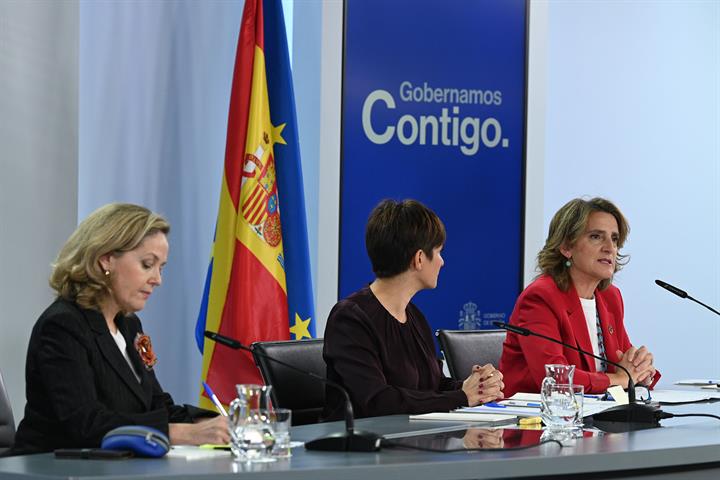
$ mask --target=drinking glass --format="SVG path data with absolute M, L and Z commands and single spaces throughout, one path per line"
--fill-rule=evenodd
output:
M 577 412 L 573 424 L 574 428 L 581 433 L 584 425 L 584 386 L 580 385 L 571 385 L 572 390 L 577 406 Z
M 275 444 L 272 451 L 272 455 L 275 457 L 283 458 L 292 456 L 291 455 L 290 429 L 292 416 L 292 412 L 290 409 L 280 408 L 276 408 L 270 413 L 270 417 L 272 420 L 273 429 L 275 437 Z

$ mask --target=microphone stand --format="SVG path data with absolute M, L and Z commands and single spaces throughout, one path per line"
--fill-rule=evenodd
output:
M 305 448 L 309 450 L 324 451 L 337 451 L 368 452 L 380 450 L 381 436 L 371 432 L 358 431 L 354 429 L 354 414 L 351 401 L 348 393 L 342 386 L 315 373 L 306 371 L 258 351 L 256 351 L 236 340 L 217 333 L 205 330 L 204 335 L 205 337 L 230 348 L 243 350 L 262 357 L 296 372 L 315 379 L 337 389 L 343 394 L 345 401 L 345 431 L 328 435 L 305 443 Z
M 665 282 L 661 280 L 656 279 L 655 283 L 659 286 L 680 297 L 684 299 L 686 298 L 693 301 L 698 304 L 706 308 L 719 316 L 720 314 L 718 311 L 698 300 L 689 295 L 687 292 Z
M 607 431 L 629 431 L 657 427 L 662 413 L 659 409 L 648 405 L 635 403 L 636 399 L 633 379 L 628 370 L 618 363 L 583 350 L 577 347 L 522 327 L 508 324 L 498 321 L 492 323 L 499 328 L 524 336 L 535 336 L 564 346 L 573 350 L 610 364 L 624 371 L 628 377 L 628 394 L 629 404 L 616 406 L 593 415 L 593 424 Z M 619 429 L 617 423 L 626 423 Z M 604 425 L 607 421 L 608 425 Z

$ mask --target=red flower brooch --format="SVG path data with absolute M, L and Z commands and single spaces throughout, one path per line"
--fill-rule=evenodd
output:
M 147 334 L 137 333 L 134 341 L 134 345 L 146 369 L 150 371 L 157 362 L 157 358 L 152 348 L 152 343 L 150 338 Z

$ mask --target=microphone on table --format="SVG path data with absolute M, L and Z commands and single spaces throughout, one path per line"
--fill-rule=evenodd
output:
M 714 309 L 700 301 L 694 298 L 685 291 L 656 278 L 655 283 L 659 286 L 684 299 L 686 298 L 695 302 L 703 306 L 718 315 L 720 315 L 720 312 Z
M 243 350 L 262 357 L 285 367 L 293 371 L 315 379 L 340 391 L 345 399 L 345 410 L 344 414 L 345 424 L 345 431 L 328 435 L 305 443 L 306 450 L 333 451 L 369 452 L 380 450 L 381 437 L 374 433 L 354 430 L 354 415 L 351 401 L 348 392 L 339 384 L 312 372 L 306 371 L 261 352 L 255 350 L 232 338 L 205 329 L 204 336 L 229 348 Z
M 499 328 L 524 336 L 535 336 L 564 346 L 573 350 L 610 364 L 624 371 L 628 377 L 628 392 L 629 404 L 625 405 L 616 406 L 593 415 L 593 422 L 627 422 L 631 430 L 647 428 L 651 426 L 659 426 L 658 421 L 663 417 L 663 412 L 657 408 L 642 404 L 635 403 L 636 398 L 634 384 L 632 377 L 627 369 L 618 363 L 583 350 L 578 347 L 544 335 L 519 326 L 507 324 L 499 321 L 494 321 L 493 324 Z

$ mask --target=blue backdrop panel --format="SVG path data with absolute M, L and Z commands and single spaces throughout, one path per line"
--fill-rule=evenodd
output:
M 374 279 L 364 245 L 364 228 L 369 212 L 382 198 L 417 198 L 431 208 L 443 219 L 449 234 L 443 255 L 445 262 L 436 291 L 419 293 L 414 300 L 427 316 L 433 328 L 490 328 L 492 320 L 508 318 L 521 287 L 526 75 L 526 2 L 518 0 L 465 1 L 403 0 L 346 0 L 342 125 L 342 160 L 339 293 L 341 299 Z

